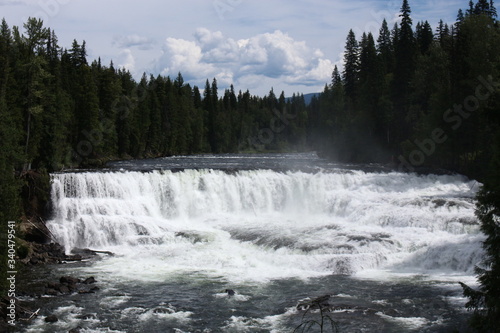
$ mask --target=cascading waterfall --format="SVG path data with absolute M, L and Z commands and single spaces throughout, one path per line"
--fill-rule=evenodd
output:
M 69 253 L 74 247 L 110 250 L 122 255 L 119 260 L 141 258 L 134 269 L 148 268 L 159 275 L 190 271 L 233 279 L 266 279 L 291 276 L 302 277 L 330 274 L 352 274 L 366 269 L 395 268 L 470 272 L 481 259 L 480 234 L 474 214 L 474 184 L 460 176 L 419 175 L 398 173 L 381 173 L 346 170 L 310 173 L 261 170 L 230 172 L 211 170 L 186 170 L 182 171 L 60 173 L 53 175 L 52 196 L 54 216 L 47 226 Z M 120 267 L 124 274 L 130 273 L 126 267 Z

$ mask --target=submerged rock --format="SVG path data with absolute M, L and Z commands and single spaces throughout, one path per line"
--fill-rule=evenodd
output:
M 76 284 L 81 282 L 81 280 L 77 278 L 69 276 L 64 276 L 60 278 L 60 283 L 62 284 L 66 283 L 67 284 Z
M 77 319 L 86 320 L 93 319 L 97 319 L 97 315 L 94 313 L 90 313 L 88 314 L 80 315 L 76 317 Z
M 90 277 L 86 279 L 82 282 L 85 284 L 92 284 L 96 282 L 96 281 L 94 277 Z
M 57 322 L 58 320 L 58 318 L 54 315 L 50 315 L 45 318 L 45 322 L 52 323 Z
M 96 292 L 92 290 L 91 290 L 79 290 L 78 293 L 81 294 L 91 294 Z
M 329 295 L 324 295 L 319 297 L 311 299 L 307 299 L 299 301 L 296 307 L 299 310 L 322 309 L 329 309 L 330 305 L 329 300 L 331 296 Z

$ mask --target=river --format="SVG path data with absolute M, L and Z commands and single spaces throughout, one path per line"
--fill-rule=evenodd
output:
M 467 318 L 459 281 L 474 285 L 474 266 L 481 261 L 483 236 L 474 213 L 474 196 L 480 185 L 460 175 L 421 175 L 395 172 L 376 165 L 349 165 L 332 163 L 319 158 L 313 153 L 298 154 L 212 155 L 188 156 L 111 163 L 106 170 L 57 173 L 52 175 L 52 215 L 48 228 L 68 253 L 75 247 L 114 252 L 114 256 L 103 254 L 99 259 L 39 269 L 40 279 L 68 275 L 81 277 L 94 276 L 100 289 L 94 294 L 50 297 L 28 300 L 59 317 L 58 323 L 46 323 L 43 315 L 26 325 L 26 332 L 64 332 L 79 326 L 85 332 L 291 332 L 303 322 L 322 317 L 318 311 L 303 312 L 295 307 L 300 300 L 329 294 L 331 311 L 324 313 L 326 322 L 334 321 L 340 332 L 437 332 L 462 331 Z M 235 295 L 227 295 L 226 289 L 234 289 Z

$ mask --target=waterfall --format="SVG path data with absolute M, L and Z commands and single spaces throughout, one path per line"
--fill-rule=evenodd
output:
M 172 267 L 191 266 L 217 272 L 233 269 L 235 274 L 308 276 L 318 274 L 352 274 L 361 270 L 388 267 L 417 267 L 421 269 L 444 269 L 470 272 L 481 258 L 480 233 L 474 213 L 474 187 L 472 182 L 460 176 L 370 172 L 351 170 L 332 170 L 313 173 L 260 170 L 229 172 L 208 169 L 200 170 L 135 172 L 131 171 L 64 173 L 52 174 L 52 193 L 53 215 L 47 226 L 68 252 L 75 248 L 110 249 L 128 254 L 147 253 L 153 258 L 167 248 L 171 256 L 161 259 Z

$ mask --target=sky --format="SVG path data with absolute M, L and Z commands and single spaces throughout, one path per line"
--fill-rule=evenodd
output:
M 331 74 L 335 65 L 341 68 L 346 36 L 351 28 L 359 40 L 363 32 L 372 32 L 377 37 L 383 18 L 387 20 L 391 28 L 398 19 L 402 0 L 231 0 L 139 0 L 0 0 L 0 17 L 4 18 L 10 27 L 15 26 L 22 28 L 28 17 L 37 17 L 43 20 L 45 26 L 55 30 L 60 46 L 69 49 L 75 38 L 79 43 L 86 42 L 89 62 L 100 57 L 103 64 L 126 68 L 138 81 L 144 73 L 156 75 L 161 74 L 175 78 L 180 71 L 185 82 L 203 89 L 207 80 L 217 79 L 219 91 L 233 84 L 236 91 L 248 89 L 252 95 L 265 96 L 272 88 L 277 95 L 283 91 L 287 97 L 295 93 L 307 93 L 320 92 L 331 79 Z M 467 8 L 468 0 L 410 0 L 414 25 L 420 20 L 428 20 L 435 30 L 440 19 L 450 24 L 454 22 L 459 8 Z

